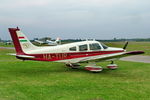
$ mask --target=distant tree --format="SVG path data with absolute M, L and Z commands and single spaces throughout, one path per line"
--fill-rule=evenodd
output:
M 115 37 L 114 40 L 115 41 L 118 39 Z

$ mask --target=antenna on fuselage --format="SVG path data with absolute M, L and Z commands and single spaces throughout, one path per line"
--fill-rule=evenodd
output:
M 20 30 L 18 26 L 15 28 L 18 30 Z

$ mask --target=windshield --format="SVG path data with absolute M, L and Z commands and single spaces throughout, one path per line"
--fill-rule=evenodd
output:
M 109 46 L 104 45 L 106 44 L 101 43 L 102 47 L 105 49 L 109 48 L 107 47 Z

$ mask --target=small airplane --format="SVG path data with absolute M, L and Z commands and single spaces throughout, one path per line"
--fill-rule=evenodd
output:
M 58 38 L 54 41 L 48 40 L 44 41 L 36 40 L 33 40 L 41 45 L 42 44 L 46 44 L 50 46 L 54 46 L 59 45 L 61 44 L 61 40 L 62 39 Z
M 43 44 L 44 44 L 44 42 L 39 40 L 33 40 L 36 42 L 40 44 L 40 45 Z
M 22 60 L 29 60 L 42 61 L 46 61 L 61 62 L 66 64 L 66 66 L 73 68 L 80 68 L 80 63 L 84 62 L 88 62 L 88 63 L 85 67 L 84 65 L 84 69 L 93 72 L 99 72 L 103 70 L 104 69 L 100 66 L 98 66 L 97 67 L 96 62 L 105 61 L 111 61 L 111 62 L 107 67 L 107 68 L 112 69 L 117 69 L 118 67 L 115 63 L 114 65 L 114 60 L 116 60 L 122 57 L 127 56 L 141 54 L 145 53 L 142 51 L 132 51 L 128 52 L 125 50 L 128 44 L 128 42 L 126 42 L 123 48 L 119 48 L 109 47 L 104 44 L 94 40 L 88 40 L 79 42 L 64 44 L 60 45 L 52 46 L 39 47 L 32 44 L 25 35 L 21 32 L 19 28 L 18 27 L 16 28 L 9 28 L 9 31 L 15 47 L 16 52 L 15 57 Z

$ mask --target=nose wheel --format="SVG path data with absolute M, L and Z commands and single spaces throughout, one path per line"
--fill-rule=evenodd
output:
M 113 61 L 111 61 L 111 64 L 107 65 L 107 69 L 108 68 L 113 70 L 118 68 L 118 65 L 113 63 L 115 62 Z

